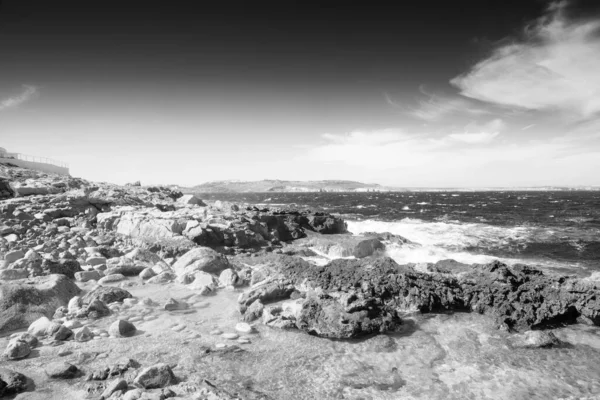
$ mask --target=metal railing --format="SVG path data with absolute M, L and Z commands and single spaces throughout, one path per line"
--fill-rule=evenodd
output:
M 44 157 L 40 157 L 34 156 L 18 153 L 0 153 L 0 157 L 11 159 L 10 158 L 26 161 L 40 163 L 48 164 L 56 166 L 65 168 L 69 168 L 69 164 L 59 161 Z

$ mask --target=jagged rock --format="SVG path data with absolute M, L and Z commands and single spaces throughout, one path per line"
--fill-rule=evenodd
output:
M 11 281 L 0 284 L 0 333 L 27 327 L 34 321 L 43 316 L 51 317 L 58 307 L 66 305 L 70 298 L 79 293 L 80 290 L 75 283 L 64 275 L 50 275 L 48 276 L 41 276 L 24 280 Z
M 5 350 L 4 355 L 10 360 L 15 360 L 24 358 L 28 356 L 31 352 L 31 347 L 27 342 L 19 340 L 10 341 Z
M 522 334 L 516 335 L 512 338 L 515 347 L 536 348 L 543 348 L 552 347 L 561 344 L 559 340 L 552 331 L 545 331 L 537 330 L 535 331 L 527 331 Z
M 350 312 L 365 303 L 373 301 L 383 303 L 377 307 L 383 313 L 390 313 L 394 310 L 414 310 L 422 312 L 435 312 L 448 310 L 477 312 L 493 316 L 499 325 L 509 329 L 520 330 L 537 329 L 575 322 L 578 316 L 586 317 L 596 325 L 600 325 L 600 283 L 570 277 L 547 275 L 536 269 L 520 265 L 509 267 L 499 261 L 484 265 L 476 265 L 469 271 L 457 275 L 420 273 L 408 267 L 399 265 L 389 258 L 357 260 L 335 260 L 325 266 L 316 266 L 290 262 L 275 263 L 271 266 L 281 278 L 280 284 L 296 284 L 298 289 L 315 288 L 345 303 L 345 311 Z M 307 313 L 316 317 L 315 332 L 321 331 L 318 320 L 326 315 L 317 313 L 324 307 L 330 309 L 331 300 L 322 305 L 307 301 Z M 251 296 L 245 294 L 240 302 L 242 307 Z M 311 325 L 302 323 L 305 328 Z
M 78 342 L 85 342 L 93 339 L 94 335 L 91 330 L 87 327 L 84 327 L 74 332 L 74 340 Z
M 92 302 L 97 299 L 101 301 L 106 304 L 109 304 L 115 302 L 122 302 L 124 299 L 133 297 L 129 292 L 123 289 L 117 287 L 107 286 L 100 286 L 85 294 L 82 298 L 82 302 L 88 304 Z
M 264 307 L 263 303 L 259 300 L 255 300 L 245 311 L 242 318 L 244 322 L 251 322 L 258 319 L 262 317 L 263 313 Z
M 127 321 L 119 319 L 110 325 L 108 332 L 111 336 L 118 338 L 123 337 L 129 337 L 135 335 L 137 330 L 135 326 L 131 323 Z
M 126 391 L 128 387 L 128 384 L 126 380 L 122 379 L 116 379 L 107 385 L 106 389 L 102 392 L 101 397 L 100 397 L 102 400 L 107 399 L 115 392 L 121 390 Z
M 134 385 L 147 389 L 163 388 L 171 384 L 176 383 L 176 379 L 169 365 L 162 363 L 144 369 L 138 374 L 134 380 Z
M 0 381 L 5 383 L 4 388 L 0 383 L 0 398 L 4 395 L 10 395 L 14 394 L 19 393 L 27 389 L 27 377 L 21 373 L 17 372 L 4 368 L 0 368 Z
M 75 377 L 79 371 L 79 370 L 76 366 L 69 363 L 63 362 L 53 362 L 48 364 L 45 368 L 45 372 L 50 378 L 59 379 L 70 379 Z
M 192 193 L 191 195 L 184 195 L 177 200 L 177 203 L 188 205 L 196 205 L 200 206 L 205 207 L 206 205 L 202 200 Z
M 179 276 L 190 274 L 198 271 L 202 271 L 215 274 L 219 274 L 224 270 L 230 267 L 230 265 L 226 257 L 207 247 L 198 247 L 187 252 L 174 263 L 172 267 L 176 274 Z
M 23 332 L 13 338 L 11 338 L 11 341 L 23 341 L 29 344 L 29 345 L 32 349 L 38 345 L 38 341 L 37 337 L 27 332 Z
M 240 304 L 240 309 L 243 314 L 246 310 L 246 308 L 257 300 L 260 300 L 263 304 L 280 300 L 288 299 L 295 290 L 295 286 L 290 283 L 283 282 L 272 282 L 242 293 L 238 299 L 238 303 Z
M 58 340 L 62 341 L 66 340 L 73 335 L 73 331 L 63 325 L 60 325 L 59 329 L 51 335 L 54 340 Z
M 82 271 L 80 264 L 77 260 L 69 259 L 62 259 L 58 261 L 54 261 L 46 259 L 42 263 L 41 267 L 45 274 L 62 274 L 72 279 L 76 278 L 75 277 L 75 273 Z
M 99 271 L 93 270 L 91 271 L 86 271 L 76 272 L 74 275 L 75 280 L 79 281 L 80 282 L 86 282 L 92 280 L 99 280 L 103 276 Z

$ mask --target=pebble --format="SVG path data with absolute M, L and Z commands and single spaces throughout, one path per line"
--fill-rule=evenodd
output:
M 240 336 L 236 333 L 224 333 L 220 336 L 223 337 L 224 339 L 233 340 L 234 340 L 238 338 Z
M 224 348 L 228 346 L 227 344 L 221 343 L 217 343 L 215 346 L 215 348 Z
M 177 325 L 171 328 L 174 331 L 179 332 L 185 329 L 186 327 L 186 325 Z
M 250 325 L 248 323 L 242 322 L 236 323 L 235 330 L 242 333 L 252 333 L 254 330 L 254 328 Z
M 223 332 L 220 330 L 216 329 L 209 332 L 211 333 L 209 334 L 214 335 L 221 335 Z
M 247 344 L 251 343 L 251 340 L 249 338 L 245 337 L 241 337 L 239 338 L 238 338 L 237 342 L 241 344 Z

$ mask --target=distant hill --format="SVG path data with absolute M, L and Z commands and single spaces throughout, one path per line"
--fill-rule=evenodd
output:
M 219 181 L 209 182 L 189 188 L 182 188 L 183 191 L 201 193 L 215 193 L 213 192 L 226 193 L 255 192 L 356 192 L 379 191 L 388 191 L 389 189 L 377 184 L 368 184 L 359 182 L 342 180 L 304 181 L 270 180 L 262 180 L 260 181 Z

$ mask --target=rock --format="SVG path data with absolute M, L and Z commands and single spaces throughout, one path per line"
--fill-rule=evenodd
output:
M 46 259 L 44 259 L 42 263 L 41 267 L 45 274 L 62 274 L 72 279 L 76 278 L 75 277 L 75 273 L 82 271 L 80 264 L 77 260 L 69 259 L 62 259 L 58 261 L 54 261 Z
M 133 297 L 129 292 L 123 289 L 117 287 L 107 286 L 100 286 L 89 292 L 82 297 L 82 302 L 88 304 L 97 299 L 101 301 L 106 304 L 110 304 L 114 302 L 122 302 L 125 298 L 129 298 Z
M 106 275 L 98 281 L 99 284 L 103 284 L 121 281 L 125 279 L 125 276 L 117 273 L 117 274 Z
M 532 330 L 522 333 L 524 334 L 517 335 L 513 338 L 515 347 L 536 348 L 543 348 L 552 347 L 561 344 L 559 340 L 552 331 L 539 331 L 541 330 L 531 331 Z
M 37 337 L 29 333 L 25 332 L 19 334 L 13 338 L 11 338 L 11 341 L 23 341 L 27 343 L 32 348 L 36 347 L 37 346 L 39 341 L 38 341 Z
M 172 298 L 171 298 L 169 299 L 168 299 L 164 306 L 164 309 L 168 311 L 184 310 L 190 307 L 187 303 L 178 301 Z
M 77 367 L 69 363 L 63 362 L 51 362 L 45 367 L 45 371 L 47 375 L 51 378 L 58 379 L 70 379 L 75 377 L 79 371 Z
M 120 319 L 111 324 L 108 331 L 111 336 L 119 338 L 120 337 L 129 337 L 135 335 L 137 330 L 135 326 L 131 323 L 127 321 Z
M 230 340 L 234 340 L 238 338 L 240 336 L 236 333 L 224 333 L 220 336 L 223 337 L 225 339 Z
M 53 333 L 52 337 L 54 340 L 58 340 L 62 341 L 66 340 L 70 337 L 72 336 L 73 332 L 72 330 L 68 328 L 63 325 L 60 325 L 59 329 L 55 332 Z
M 28 334 L 33 336 L 40 337 L 46 336 L 48 330 L 52 323 L 47 317 L 43 316 L 31 323 L 28 329 Z
M 163 271 L 157 275 L 147 280 L 147 283 L 154 284 L 161 284 L 170 282 L 174 281 L 177 277 L 173 272 L 169 271 Z
M 87 327 L 82 327 L 84 328 L 79 329 L 74 332 L 74 340 L 78 342 L 85 342 L 93 339 L 94 335 L 91 330 Z
M 86 259 L 86 264 L 92 266 L 100 265 L 105 264 L 107 263 L 107 259 L 105 257 L 95 256 L 91 256 Z
M 75 280 L 82 282 L 86 282 L 92 280 L 98 280 L 103 276 L 99 271 L 93 270 L 91 271 L 84 271 L 78 272 L 74 274 Z
M 72 320 L 68 320 L 63 323 L 63 327 L 64 326 L 70 329 L 76 329 L 82 327 L 82 323 L 78 320 L 74 320 L 76 319 Z
M 215 290 L 216 286 L 216 278 L 212 275 L 202 271 L 196 272 L 191 276 L 193 280 L 190 286 L 190 289 L 197 290 L 201 290 L 205 288 L 208 292 Z
M 139 277 L 145 280 L 153 277 L 157 275 L 156 274 L 152 269 L 153 268 L 145 268 L 139 275 Z
M 227 270 L 222 271 L 220 275 L 219 276 L 219 283 L 223 286 L 228 287 L 232 287 L 239 286 L 241 280 L 239 278 L 237 274 L 234 270 L 230 269 L 225 269 Z
M 288 299 L 296 289 L 292 284 L 285 282 L 272 282 L 252 289 L 241 294 L 238 300 L 240 304 L 240 310 L 243 314 L 248 306 L 257 300 L 259 300 L 264 304 L 281 300 Z
M 177 203 L 188 205 L 196 205 L 204 207 L 207 206 L 203 201 L 194 194 L 190 194 L 192 195 L 185 195 L 181 197 L 177 200 Z
M 32 322 L 43 316 L 50 317 L 58 307 L 65 306 L 71 297 L 81 292 L 75 283 L 63 275 L 48 275 L 23 280 L 4 282 L 0 285 L 0 333 L 28 327 Z
M 172 268 L 178 276 L 189 274 L 193 274 L 194 272 L 203 271 L 208 273 L 219 274 L 224 270 L 230 267 L 229 263 L 226 257 L 207 247 L 197 247 L 187 252 L 175 262 Z
M 102 393 L 101 395 L 101 399 L 107 399 L 115 392 L 120 390 L 125 391 L 127 390 L 128 386 L 127 381 L 123 379 L 116 379 L 108 384 L 106 388 Z
M 31 347 L 27 342 L 19 340 L 13 340 L 15 341 L 10 341 L 5 350 L 4 355 L 10 360 L 15 360 L 24 358 L 28 356 L 31 352 Z
M 6 269 L 0 271 L 0 280 L 4 280 L 5 281 L 23 279 L 27 278 L 29 275 L 29 271 L 26 269 Z
M 22 250 L 15 250 L 9 252 L 4 255 L 4 259 L 7 264 L 10 264 L 20 259 L 24 258 L 25 254 Z
M 134 385 L 147 389 L 163 388 L 172 384 L 176 383 L 176 379 L 171 369 L 167 364 L 161 363 L 144 369 L 138 373 L 134 380 Z
M 82 307 L 83 303 L 82 298 L 79 296 L 75 296 L 69 300 L 67 307 L 69 313 L 73 313 L 77 311 Z
M 251 322 L 258 319 L 262 317 L 263 313 L 264 307 L 263 303 L 259 300 L 255 300 L 246 310 L 242 317 L 243 321 L 247 322 Z
M 0 398 L 3 394 L 6 395 L 10 395 L 14 394 L 19 393 L 27 389 L 27 377 L 21 373 L 17 372 L 4 368 L 0 368 L 0 382 L 3 382 L 7 385 L 2 388 L 0 384 Z
M 244 322 L 239 322 L 241 323 L 237 323 L 235 327 L 235 330 L 241 333 L 252 333 L 254 330 L 254 328 L 250 325 L 249 324 Z

